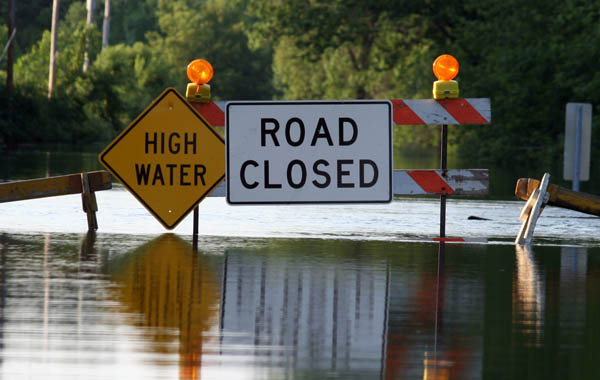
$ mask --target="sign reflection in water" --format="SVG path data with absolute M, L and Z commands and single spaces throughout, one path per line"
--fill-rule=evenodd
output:
M 586 308 L 576 306 L 566 293 L 585 302 L 585 289 L 581 283 L 587 262 L 581 252 L 563 251 L 559 257 L 560 277 L 553 280 L 553 265 L 539 261 L 531 250 L 517 248 L 513 257 L 506 255 L 506 247 L 491 249 L 454 245 L 408 245 L 404 248 L 390 243 L 369 252 L 373 255 L 347 251 L 352 244 L 339 242 L 306 243 L 299 240 L 267 243 L 259 248 L 230 248 L 225 251 L 221 269 L 206 260 L 206 255 L 193 253 L 187 243 L 172 235 L 164 235 L 111 264 L 113 275 L 119 284 L 119 299 L 127 312 L 143 314 L 140 323 L 165 352 L 168 343 L 178 342 L 180 378 L 196 378 L 225 373 L 235 377 L 294 374 L 316 377 L 333 372 L 341 376 L 359 373 L 369 377 L 386 378 L 459 379 L 506 373 L 521 374 L 524 357 L 536 351 L 549 350 L 547 338 L 557 335 L 552 321 L 578 326 Z M 554 304 L 571 304 L 573 309 L 560 308 L 559 318 L 546 310 L 548 299 Z M 491 259 L 490 278 L 480 269 Z M 560 282 L 562 296 L 556 301 L 556 287 Z M 523 356 L 513 356 L 511 350 L 521 352 Z M 578 297 L 569 289 L 577 288 Z M 500 299 L 493 293 L 502 292 Z
M 437 244 L 306 239 L 243 239 L 203 238 L 205 252 L 193 252 L 189 243 L 171 234 L 156 238 L 109 235 L 87 236 L 63 234 L 14 235 L 2 234 L 0 238 L 0 377 L 9 379 L 42 378 L 83 378 L 232 379 L 271 378 L 451 379 L 474 378 L 499 379 L 596 378 L 600 344 L 600 249 L 534 245 L 533 250 L 515 250 L 514 246 L 446 244 L 443 252 Z
M 204 344 L 211 339 L 211 334 L 204 335 L 218 325 L 220 294 L 217 281 L 214 277 L 211 265 L 204 260 L 205 256 L 193 251 L 189 244 L 173 234 L 164 234 L 124 256 L 121 260 L 111 263 L 112 276 L 119 285 L 117 295 L 119 302 L 127 313 L 142 314 L 137 326 L 142 328 L 158 344 L 154 347 L 157 353 L 169 353 L 169 344 L 178 342 L 180 379 L 196 379 L 201 369 L 203 349 Z
M 515 245 L 516 257 L 516 263 L 515 278 L 513 286 L 513 324 L 515 328 L 514 334 L 523 335 L 523 344 L 540 347 L 543 329 L 544 293 L 544 282 L 539 273 L 538 265 L 535 261 L 531 248 L 528 246 Z
M 244 250 L 227 250 L 225 261 L 225 276 L 221 314 L 222 348 L 226 354 L 253 355 L 260 365 L 288 367 L 298 370 L 332 370 L 342 372 L 356 371 L 379 372 L 382 368 L 385 352 L 385 338 L 387 326 L 387 312 L 389 277 L 385 262 L 372 262 L 356 268 L 356 262 L 306 256 L 278 256 L 274 251 L 256 255 Z M 229 347 L 237 347 L 233 352 Z

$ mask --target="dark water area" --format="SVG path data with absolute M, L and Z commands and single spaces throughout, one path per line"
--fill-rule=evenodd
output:
M 0 239 L 0 379 L 323 379 L 597 379 L 600 341 L 600 248 L 579 248 L 543 245 L 527 250 L 508 245 L 480 245 L 301 239 L 200 238 L 199 252 L 193 251 L 189 240 L 168 233 L 157 237 L 102 234 L 92 237 L 81 234 L 30 234 L 1 234 Z
M 104 147 L 98 144 L 98 146 L 76 151 L 70 145 L 66 150 L 56 146 L 48 147 L 40 147 L 34 146 L 14 151 L 1 151 L 2 159 L 0 165 L 0 180 L 4 181 L 40 178 L 98 170 L 104 170 L 98 159 L 98 155 Z

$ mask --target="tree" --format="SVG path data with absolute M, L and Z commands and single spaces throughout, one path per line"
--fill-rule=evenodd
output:
M 103 35 L 103 43 L 109 45 L 123 43 L 128 45 L 132 45 L 137 42 L 144 42 L 146 33 L 158 30 L 158 23 L 156 13 L 158 5 L 158 0 L 104 0 L 103 4 L 105 10 L 103 23 L 103 27 L 108 27 L 108 32 Z M 109 10 L 109 18 L 106 17 L 107 6 Z
M 56 40 L 57 30 L 58 26 L 59 0 L 53 0 L 52 24 L 51 33 L 50 52 L 49 65 L 48 94 L 48 98 L 51 98 L 53 91 L 55 83 L 55 74 Z
M 457 37 L 451 42 L 462 57 L 460 80 L 464 96 L 490 97 L 492 101 L 493 127 L 454 128 L 454 142 L 462 156 L 468 159 L 479 158 L 480 162 L 492 163 L 507 166 L 539 164 L 562 161 L 565 104 L 570 101 L 590 102 L 596 105 L 600 104 L 600 95 L 596 89 L 600 86 L 600 76 L 595 68 L 600 57 L 600 53 L 593 47 L 600 43 L 600 32 L 597 27 L 600 16 L 600 9 L 593 4 L 574 0 L 560 1 L 556 0 L 523 2 L 511 0 L 501 2 L 477 0 L 465 5 L 472 10 L 469 14 L 454 18 L 454 32 Z
M 492 127 L 466 126 L 450 129 L 452 148 L 465 157 L 483 164 L 490 163 L 512 166 L 517 162 L 530 162 L 542 153 L 552 161 L 560 159 L 564 117 L 564 104 L 568 101 L 585 101 L 597 104 L 599 79 L 595 69 L 600 54 L 595 47 L 600 40 L 598 26 L 600 9 L 594 4 L 577 0 L 522 1 L 466 0 L 390 1 L 249 0 L 249 12 L 255 18 L 246 24 L 252 46 L 273 45 L 275 50 L 274 72 L 277 85 L 283 89 L 284 97 L 372 97 L 431 97 L 431 64 L 437 55 L 448 53 L 455 55 L 461 63 L 461 72 L 458 78 L 462 97 L 491 97 L 494 118 Z M 426 129 L 420 127 L 402 138 L 408 141 L 436 141 L 438 137 L 425 134 Z M 406 129 L 396 128 L 396 136 L 404 134 Z
M 268 48 L 251 51 L 248 47 L 247 38 L 242 28 L 243 9 L 237 6 L 235 2 L 216 0 L 161 0 L 158 5 L 157 16 L 161 32 L 148 34 L 150 47 L 158 54 L 163 55 L 169 67 L 169 80 L 180 89 L 185 89 L 188 81 L 185 74 L 187 64 L 197 58 L 207 59 L 213 66 L 216 72 L 211 83 L 213 99 L 266 99 L 272 97 L 273 90 L 272 86 L 271 53 Z
M 87 16 L 86 19 L 86 27 L 88 28 L 92 28 L 93 26 L 93 15 L 95 8 L 95 1 L 93 0 L 87 0 L 86 3 Z M 90 59 L 88 50 L 88 46 L 87 45 L 84 54 L 84 61 L 82 71 L 86 72 L 88 68 L 90 63 Z M 89 46 L 89 40 L 87 43 Z
M 89 86 L 80 88 L 83 92 L 77 96 L 88 100 L 84 106 L 90 118 L 94 116 L 104 122 L 108 122 L 112 131 L 117 132 L 130 122 L 161 92 L 169 86 L 168 77 L 168 68 L 162 55 L 157 53 L 146 44 L 139 42 L 131 46 L 123 44 L 111 45 L 102 50 L 95 61 L 89 76 Z
M 431 64 L 436 55 L 436 43 L 433 37 L 440 38 L 427 15 L 430 10 L 418 1 L 391 2 L 377 1 L 268 1 L 250 0 L 248 8 L 251 17 L 245 25 L 252 47 L 274 46 L 274 74 L 276 87 L 286 99 L 323 99 L 398 98 L 431 97 L 431 87 L 432 83 Z M 438 133 L 430 127 L 404 127 L 395 129 L 395 139 L 398 145 L 426 147 L 438 146 L 439 138 Z
M 103 23 L 102 44 L 102 49 L 106 48 L 109 44 L 110 26 L 110 10 L 111 0 L 105 0 L 104 18 Z
M 15 17 L 16 11 L 16 7 L 15 0 L 8 0 L 8 15 L 7 32 L 8 48 L 7 53 L 6 86 L 7 90 L 9 99 L 13 91 L 13 75 L 14 53 L 14 37 L 16 32 Z

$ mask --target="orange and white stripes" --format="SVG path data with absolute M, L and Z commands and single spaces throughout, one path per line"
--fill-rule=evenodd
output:
M 425 125 L 448 124 L 456 125 L 479 124 L 491 124 L 491 107 L 489 98 L 472 98 L 470 99 L 443 99 L 439 100 L 427 99 L 414 99 L 410 100 L 396 99 L 392 99 L 393 109 L 393 120 L 395 125 Z M 225 101 L 214 102 L 212 101 L 208 103 L 192 103 L 193 107 L 213 126 L 221 127 L 225 125 Z

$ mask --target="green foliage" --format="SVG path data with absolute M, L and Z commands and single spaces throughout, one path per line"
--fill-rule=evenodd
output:
M 599 111 L 600 93 L 596 90 L 600 84 L 600 76 L 595 68 L 600 57 L 597 47 L 600 42 L 600 31 L 597 27 L 600 9 L 590 3 L 573 0 L 560 2 L 556 0 L 522 2 L 515 0 L 496 2 L 490 0 L 471 4 L 473 10 L 468 18 L 457 16 L 454 27 L 459 38 L 452 42 L 461 62 L 460 80 L 462 95 L 473 97 L 490 97 L 492 101 L 493 125 L 489 127 L 462 127 L 454 129 L 453 140 L 463 157 L 508 166 L 521 165 L 541 161 L 548 162 L 561 161 L 564 127 L 565 103 L 572 101 L 596 104 L 595 115 Z M 597 132 L 593 138 L 599 142 Z
M 596 68 L 600 58 L 600 8 L 593 2 L 577 0 L 504 0 L 406 0 L 391 2 L 387 0 L 112 0 L 111 46 L 99 52 L 104 1 L 98 1 L 93 27 L 86 27 L 85 1 L 62 0 L 59 26 L 56 93 L 51 101 L 46 100 L 47 89 L 51 2 L 30 0 L 27 7 L 17 3 L 16 93 L 10 101 L 3 92 L 4 100 L 18 111 L 1 120 L 5 141 L 35 141 L 65 139 L 96 139 L 114 136 L 166 87 L 173 86 L 184 92 L 188 81 L 184 70 L 192 59 L 207 58 L 216 70 L 211 82 L 213 99 L 269 99 L 430 98 L 433 78 L 430 66 L 437 55 L 449 52 L 458 58 L 462 67 L 458 79 L 462 97 L 488 97 L 492 99 L 493 125 L 449 127 L 451 148 L 470 162 L 511 166 L 538 160 L 561 160 L 565 104 L 570 101 L 594 103 L 594 115 L 600 114 L 600 72 Z M 395 145 L 417 150 L 438 146 L 439 132 L 436 127 L 400 127 L 395 128 Z M 593 156 L 600 155 L 600 133 L 593 133 Z M 86 48 L 93 62 L 86 74 L 81 71 Z M 0 24 L 0 37 L 6 40 L 6 27 Z M 598 129 L 599 118 L 594 116 L 594 130 Z M 0 78 L 4 84 L 6 73 L 0 70 Z M 32 129 L 28 120 L 35 120 L 36 128 Z M 6 2 L 0 8 L 6 14 Z
M 51 26 L 52 10 L 52 1 L 46 0 L 33 0 L 21 1 L 15 0 L 16 9 L 15 13 L 17 32 L 15 36 L 15 55 L 19 56 L 28 52 L 39 40 L 45 30 L 49 30 Z M 60 0 L 59 16 L 62 20 L 73 2 L 80 2 L 83 0 Z M 2 23 L 6 22 L 8 13 L 8 1 L 2 1 L 0 4 L 0 11 Z M 83 1 L 84 5 L 85 8 L 85 1 Z M 2 41 L 7 41 L 3 38 Z
M 168 86 L 166 65 L 162 55 L 155 54 L 151 48 L 142 43 L 137 43 L 132 46 L 121 44 L 108 47 L 101 52 L 90 71 L 88 91 L 81 94 L 80 98 L 86 99 L 85 106 L 87 112 L 90 116 L 95 115 L 111 125 L 111 130 L 118 131 L 130 122 L 157 96 Z
M 4 58 L 0 60 L 0 73 L 0 80 L 2 84 L 6 83 L 7 60 L 5 55 Z M 7 34 L 7 26 L 5 25 L 0 24 L 0 41 L 7 41 L 8 37 Z M 1 50 L 4 46 L 4 42 L 0 42 Z M 0 56 L 2 55 L 2 51 L 0 51 Z
M 254 17 L 245 24 L 253 47 L 274 44 L 274 75 L 277 88 L 283 92 L 282 97 L 288 99 L 421 98 L 431 97 L 431 66 L 434 56 L 434 41 L 428 37 L 430 22 L 419 12 L 420 4 L 396 4 L 388 2 L 335 1 L 319 2 L 284 2 L 249 0 L 249 11 Z M 438 145 L 439 135 L 431 128 L 415 127 L 403 127 L 395 130 L 395 142 L 397 146 L 410 147 L 432 147 Z
M 189 81 L 186 76 L 186 65 L 194 59 L 203 58 L 212 63 L 216 74 L 211 82 L 211 90 L 214 99 L 266 99 L 272 96 L 271 52 L 268 48 L 252 51 L 248 48 L 247 39 L 240 23 L 244 11 L 227 0 L 159 0 L 157 14 L 160 32 L 149 34 L 149 46 L 156 51 L 162 53 L 169 68 L 169 81 L 183 92 Z
M 577 0 L 522 1 L 462 0 L 401 1 L 397 2 L 249 0 L 249 12 L 255 18 L 246 25 L 253 46 L 272 44 L 275 48 L 274 72 L 277 85 L 282 89 L 284 98 L 362 98 L 393 98 L 430 97 L 432 81 L 431 64 L 437 55 L 447 53 L 455 55 L 461 63 L 461 73 L 458 78 L 462 97 L 488 97 L 492 99 L 493 125 L 450 127 L 451 149 L 472 161 L 510 166 L 540 160 L 561 160 L 565 103 L 569 101 L 592 102 L 598 111 L 600 75 L 595 68 L 599 58 L 600 31 L 598 24 L 600 9 L 594 4 Z M 419 127 L 400 127 L 395 130 L 396 143 L 423 147 L 437 145 L 438 137 L 435 129 Z M 594 142 L 600 141 L 596 132 Z M 596 155 L 600 149 L 595 142 Z
M 99 31 L 93 28 L 88 28 L 85 22 L 86 16 L 85 3 L 78 2 L 72 4 L 58 29 L 56 65 L 56 92 L 62 95 L 71 96 L 76 89 L 74 84 L 78 82 L 78 78 L 84 75 L 82 71 L 85 50 L 88 49 L 92 60 L 99 50 Z M 40 39 L 30 52 L 20 57 L 15 64 L 15 84 L 33 88 L 38 96 L 47 92 L 47 81 L 49 69 L 50 31 L 45 31 Z
M 387 96 L 393 92 L 397 98 L 400 92 L 411 91 L 401 96 L 416 96 L 420 91 L 415 91 L 415 77 L 405 76 L 416 68 L 421 67 L 431 43 L 425 36 L 426 22 L 418 14 L 404 13 L 408 8 L 380 1 L 365 2 L 361 1 L 286 2 L 249 0 L 249 13 L 254 16 L 246 25 L 253 47 L 274 44 L 277 49 L 274 69 L 276 80 L 284 87 L 284 97 L 297 97 L 307 89 L 310 97 L 367 98 Z M 308 88 L 307 80 L 314 88 Z
M 140 0 L 136 1 L 126 0 L 111 0 L 111 9 L 109 45 L 121 44 L 132 45 L 135 43 L 144 41 L 146 33 L 157 30 L 158 28 L 158 21 L 155 12 L 158 4 L 158 0 Z M 102 26 L 104 14 L 104 1 L 101 1 L 98 6 L 97 17 L 96 15 L 97 25 Z
M 60 95 L 49 100 L 43 96 L 39 97 L 31 96 L 37 90 L 27 86 L 20 86 L 10 99 L 8 98 L 6 90 L 3 85 L 0 89 L 0 102 L 5 105 L 0 110 L 0 136 L 7 147 L 13 148 L 22 143 L 51 142 L 64 142 L 75 143 L 103 137 L 98 131 L 91 131 L 79 127 L 85 120 L 85 116 L 76 102 L 66 97 Z

